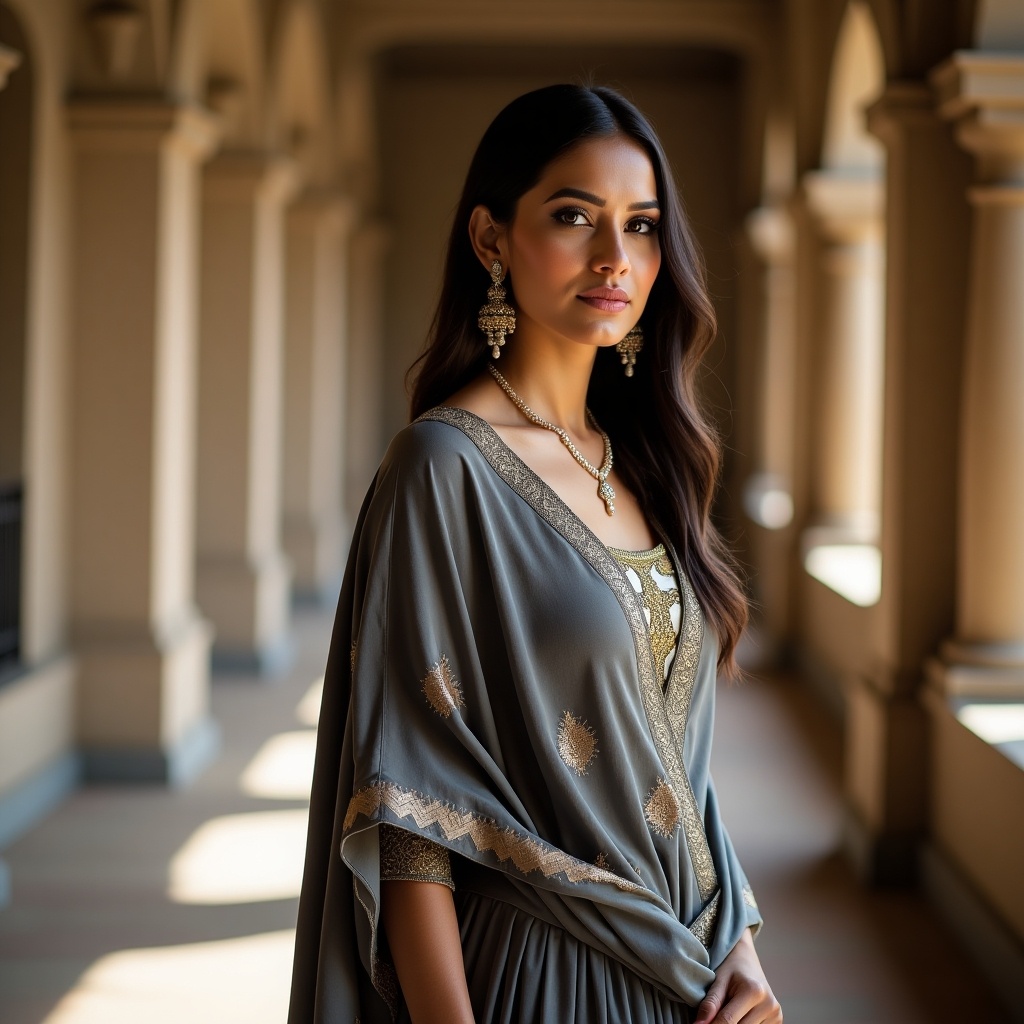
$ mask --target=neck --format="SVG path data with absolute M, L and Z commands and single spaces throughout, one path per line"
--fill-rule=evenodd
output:
M 540 417 L 579 436 L 590 430 L 586 418 L 586 397 L 596 352 L 594 347 L 568 342 L 555 343 L 519 331 L 502 352 L 502 356 L 496 363 L 496 367 L 523 401 Z

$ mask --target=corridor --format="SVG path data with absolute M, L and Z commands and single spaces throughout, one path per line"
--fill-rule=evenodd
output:
M 6 852 L 14 881 L 13 902 L 0 918 L 0 1022 L 15 1024 L 282 1024 L 286 1014 L 292 935 L 304 840 L 304 788 L 308 787 L 318 676 L 326 659 L 331 615 L 304 610 L 295 617 L 297 660 L 288 676 L 275 684 L 240 676 L 215 678 L 212 708 L 223 730 L 224 753 L 195 784 L 184 790 L 94 786 L 79 790 L 42 824 Z M 933 912 L 917 894 L 866 890 L 857 885 L 840 852 L 842 811 L 839 778 L 839 732 L 803 689 L 776 678 L 720 689 L 715 761 L 717 782 L 730 828 L 767 920 L 757 944 L 788 1024 L 936 1024 L 948 1021 L 1001 1021 L 1007 1017 Z

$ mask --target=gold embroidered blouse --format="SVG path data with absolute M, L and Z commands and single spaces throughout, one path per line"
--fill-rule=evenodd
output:
M 681 597 L 678 582 L 672 562 L 662 542 L 652 548 L 638 551 L 607 547 L 620 564 L 643 605 L 655 661 L 662 673 L 663 686 L 667 682 L 676 650 L 682 615 Z
M 409 880 L 439 882 L 454 890 L 449 853 L 447 848 L 420 835 L 382 822 L 380 826 L 380 880 Z

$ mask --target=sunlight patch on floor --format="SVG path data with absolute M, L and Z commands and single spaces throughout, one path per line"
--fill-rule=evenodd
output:
M 316 730 L 304 730 L 281 733 L 270 738 L 264 743 L 240 776 L 240 784 L 242 791 L 249 795 L 262 798 L 308 800 L 310 794 L 316 745 Z
M 880 600 L 881 590 L 882 558 L 878 548 L 867 544 L 829 544 L 812 547 L 804 557 L 805 569 L 810 575 L 854 604 L 868 608 Z
M 224 1024 L 229 1021 L 250 1024 L 280 1024 L 286 1019 L 294 939 L 293 929 L 242 937 L 175 946 L 126 950 L 106 955 L 88 969 L 42 1024 Z
M 296 708 L 296 716 L 299 722 L 305 725 L 316 727 L 318 724 L 324 681 L 323 675 L 313 682 Z
M 227 815 L 209 820 L 195 831 L 172 858 L 169 868 L 168 898 L 178 903 L 212 905 L 245 903 L 292 898 L 299 895 L 303 867 L 308 811 L 303 808 Z
M 957 717 L 960 722 L 982 739 L 993 745 L 1024 741 L 1024 703 L 966 703 L 957 712 Z

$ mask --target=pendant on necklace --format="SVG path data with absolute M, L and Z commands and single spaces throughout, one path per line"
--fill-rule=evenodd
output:
M 599 497 L 605 502 L 607 515 L 612 516 L 615 510 L 614 506 L 615 492 L 611 485 L 605 480 L 601 480 L 598 490 Z

